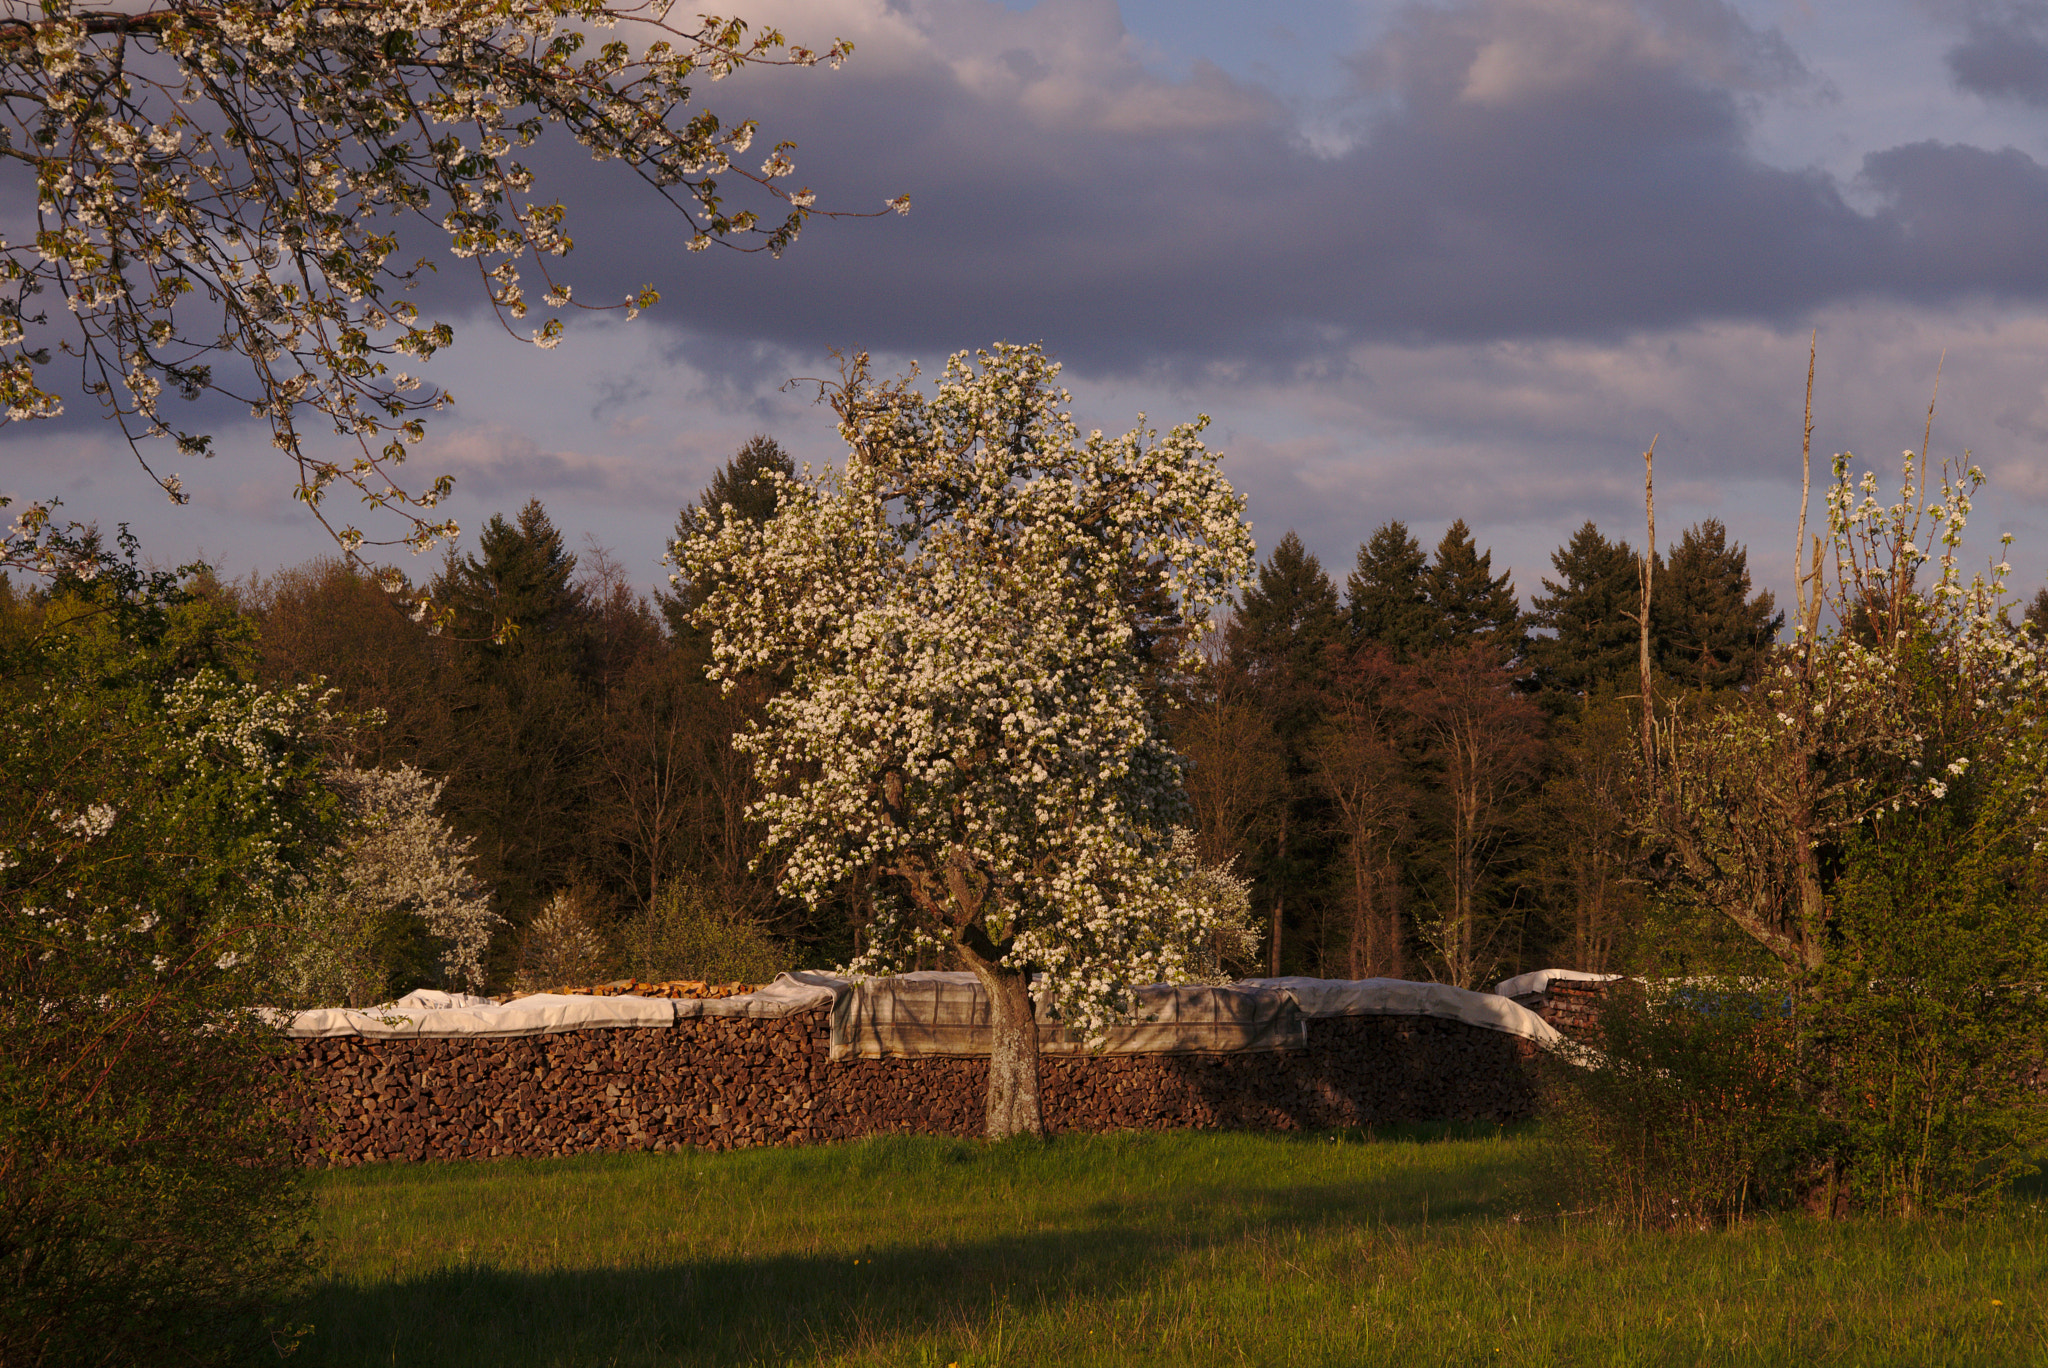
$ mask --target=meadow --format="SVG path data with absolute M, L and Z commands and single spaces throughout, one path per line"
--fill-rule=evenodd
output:
M 1430 1127 L 1361 1134 L 1134 1134 L 998 1144 L 901 1137 L 810 1149 L 384 1166 L 323 1173 L 315 1181 L 329 1273 L 303 1308 L 312 1330 L 295 1360 L 311 1365 L 435 1364 L 435 1368 L 639 1368 L 643 1365 L 762 1365 L 1425 1364 L 2010 1364 L 2048 1361 L 2048 1192 L 2030 1183 L 1998 1214 L 1960 1222 L 1817 1221 L 1792 1215 L 1709 1231 L 1632 1229 L 1560 1207 L 1540 1136 L 1533 1129 Z

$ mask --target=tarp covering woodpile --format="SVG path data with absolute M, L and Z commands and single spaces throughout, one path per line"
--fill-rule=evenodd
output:
M 831 1052 L 833 1058 L 905 1058 L 988 1055 L 991 1050 L 989 999 L 973 973 L 921 972 L 857 982 L 839 998 L 833 1010 Z M 1136 988 L 1132 1023 L 1111 1028 L 1104 1054 L 1211 1053 L 1296 1049 L 1306 1046 L 1305 1022 L 1287 995 L 1239 985 L 1148 985 Z M 1041 1002 L 1037 1009 L 1041 1053 L 1056 1054 L 1085 1052 L 1088 1044 L 1064 1029 Z
M 1561 969 L 1544 969 L 1529 972 L 1499 981 L 1493 990 L 1493 994 L 1527 1005 L 1542 998 L 1548 992 L 1552 982 L 1581 983 L 1603 983 L 1617 980 L 1620 975 Z
M 831 1058 L 973 1057 L 990 1053 L 987 996 L 972 973 L 924 972 L 861 981 L 822 973 L 788 973 L 755 992 L 720 998 L 684 999 L 539 993 L 500 1004 L 487 999 L 422 990 L 390 1004 L 366 1009 L 322 1009 L 295 1013 L 286 1022 L 286 1034 L 302 1039 L 357 1035 L 380 1039 L 522 1036 L 594 1029 L 671 1026 L 684 1019 L 704 1017 L 778 1018 L 829 1006 Z M 1554 1046 L 1561 1038 L 1543 1019 L 1507 998 L 1442 985 L 1383 979 L 1351 981 L 1289 977 L 1223 985 L 1146 985 L 1134 990 L 1133 1021 L 1111 1029 L 1103 1054 L 1232 1053 L 1304 1049 L 1310 1019 L 1355 1016 L 1425 1016 L 1459 1021 Z M 1089 1049 L 1040 1007 L 1040 1045 L 1045 1054 L 1076 1054 Z

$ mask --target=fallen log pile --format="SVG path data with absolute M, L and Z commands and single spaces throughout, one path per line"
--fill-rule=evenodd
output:
M 380 1039 L 346 1036 L 297 1041 L 300 1074 L 315 1100 L 300 1150 L 308 1163 L 343 1166 L 381 1161 L 557 1155 L 624 1150 L 730 1149 L 815 1143 L 888 1133 L 970 1136 L 981 1133 L 987 1074 L 986 1058 L 829 1059 L 829 1011 L 821 1008 L 779 1018 L 709 1017 L 684 1019 L 669 1027 L 584 1030 L 510 1037 Z M 1513 1121 L 1534 1113 L 1534 1044 L 1523 1038 L 1451 1020 L 1413 1016 L 1355 1016 L 1311 1021 L 1305 1049 L 1262 1053 L 1047 1056 L 1041 1065 L 1047 1123 L 1054 1132 L 1135 1129 L 1307 1129 L 1427 1120 Z

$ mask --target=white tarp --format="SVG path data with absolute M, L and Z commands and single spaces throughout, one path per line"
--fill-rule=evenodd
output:
M 832 1058 L 988 1054 L 987 998 L 971 973 L 922 972 L 860 981 L 823 973 L 786 973 L 755 993 L 720 999 L 674 999 L 538 993 L 499 1005 L 483 998 L 424 989 L 372 1009 L 320 1009 L 290 1014 L 285 1033 L 296 1038 L 364 1037 L 373 1039 L 505 1037 L 620 1027 L 666 1027 L 694 1017 L 779 1017 L 830 1005 Z M 1366 1015 L 1437 1016 L 1554 1045 L 1563 1039 L 1547 1023 L 1506 996 L 1488 995 L 1445 985 L 1386 979 L 1350 981 L 1289 977 L 1249 980 L 1227 986 L 1147 985 L 1136 988 L 1136 1021 L 1112 1029 L 1107 1053 L 1234 1052 L 1299 1048 L 1306 1043 L 1306 1019 Z M 1041 1049 L 1047 1053 L 1077 1053 L 1085 1050 L 1040 1008 Z
M 672 1026 L 678 1018 L 677 1003 L 667 999 L 615 996 L 535 994 L 498 1005 L 486 999 L 467 999 L 471 1005 L 439 1005 L 418 999 L 455 997 L 423 990 L 393 1003 L 365 1009 L 319 1009 L 294 1013 L 285 1034 L 297 1038 L 362 1037 L 376 1039 L 467 1037 L 507 1037 L 603 1028 Z
M 1606 982 L 1618 979 L 1619 975 L 1559 969 L 1544 969 L 1523 974 L 1503 980 L 1494 986 L 1493 993 L 1499 997 L 1519 1000 L 1526 997 L 1538 997 L 1548 992 L 1550 984 L 1556 981 L 1579 982 Z
M 1287 992 L 1307 1018 L 1377 1015 L 1412 1015 L 1438 1017 L 1528 1038 L 1549 1048 L 1563 1039 L 1544 1019 L 1507 998 L 1447 985 L 1380 978 L 1354 981 L 1291 977 L 1245 980 L 1245 986 L 1263 986 Z
M 732 1017 L 781 1018 L 793 1013 L 829 1005 L 852 986 L 852 981 L 835 975 L 813 972 L 781 973 L 771 984 L 751 993 L 712 999 L 677 999 L 675 1003 L 677 1018 L 712 1017 Z

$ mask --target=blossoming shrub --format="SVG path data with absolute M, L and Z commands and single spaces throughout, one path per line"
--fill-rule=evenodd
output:
M 272 1308 L 306 1268 L 305 1208 L 296 1183 L 275 1030 L 253 1013 L 286 897 L 329 831 L 332 812 L 309 735 L 325 718 L 309 691 L 262 692 L 233 677 L 240 627 L 209 604 L 177 601 L 168 581 L 112 560 L 1 624 L 0 631 L 0 942 L 0 1286 L 0 1362 L 30 1364 L 184 1363 L 269 1354 L 282 1331 Z
M 590 985 L 603 976 L 608 958 L 606 940 L 596 924 L 596 916 L 588 897 L 580 890 L 560 890 L 522 932 L 517 953 L 516 988 L 527 993 L 560 987 Z
M 505 923 L 491 909 L 488 892 L 470 871 L 470 838 L 459 838 L 435 809 L 445 783 L 402 763 L 389 771 L 338 765 L 326 777 L 345 799 L 347 828 L 296 905 L 297 923 L 289 944 L 285 981 L 296 999 L 312 1004 L 365 1006 L 424 985 L 478 993 L 484 987 L 484 957 L 495 929 Z

